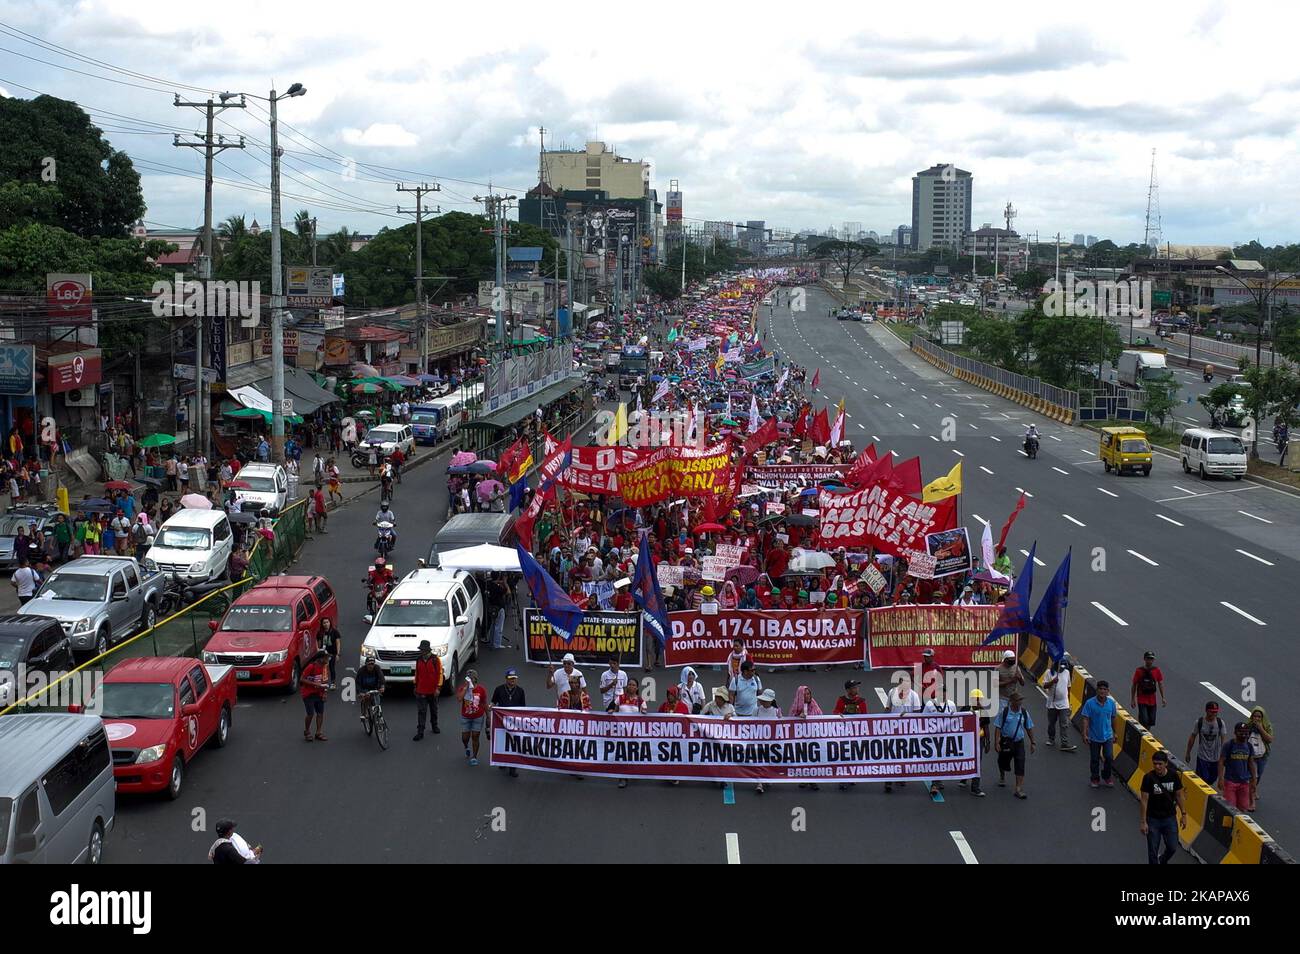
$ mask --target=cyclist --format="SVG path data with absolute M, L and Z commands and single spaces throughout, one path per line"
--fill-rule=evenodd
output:
M 370 693 L 376 691 L 382 695 L 385 687 L 385 679 L 382 668 L 378 666 L 376 656 L 372 653 L 367 653 L 365 661 L 356 674 L 356 689 L 357 697 L 361 705 L 361 720 L 366 720 L 369 716 L 372 702 Z

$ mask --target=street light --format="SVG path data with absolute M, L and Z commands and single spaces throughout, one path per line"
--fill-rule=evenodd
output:
M 1264 286 L 1269 285 L 1271 270 L 1265 268 L 1263 281 L 1257 289 L 1231 270 L 1222 265 L 1217 265 L 1215 271 L 1232 279 L 1245 288 L 1257 305 L 1258 313 L 1255 366 L 1262 371 L 1262 332 L 1265 319 L 1265 309 L 1275 291 L 1289 276 L 1281 278 L 1265 290 Z M 1258 458 L 1258 431 L 1260 423 L 1257 419 L 1255 425 L 1254 438 L 1252 442 L 1252 456 Z M 1275 362 L 1276 356 L 1276 341 L 1272 341 L 1272 352 Z M 1261 408 L 1257 402 L 1254 407 L 1255 412 Z M 1258 394 L 1260 390 L 1256 389 L 1254 393 Z
M 271 235 L 271 269 L 272 289 L 271 302 L 272 420 L 272 444 L 273 458 L 279 462 L 284 462 L 284 379 L 283 324 L 284 299 L 281 251 L 280 150 L 277 143 L 277 104 L 279 100 L 303 96 L 307 89 L 300 83 L 293 83 L 284 93 L 278 94 L 273 88 L 267 97 L 247 94 L 270 103 L 271 192 L 272 212 Z

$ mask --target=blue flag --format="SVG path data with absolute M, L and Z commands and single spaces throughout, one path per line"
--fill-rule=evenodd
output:
M 1031 633 L 1041 639 L 1045 644 L 1052 659 L 1059 661 L 1064 654 L 1064 615 L 1068 602 L 1070 568 L 1072 547 L 1057 570 L 1032 619 L 1030 627 Z
M 1036 544 L 1036 540 L 1030 550 L 1021 573 L 1008 593 L 1007 598 L 1000 615 L 993 629 L 981 645 L 987 645 L 1004 635 L 1028 632 L 1031 626 L 1031 619 L 1028 607 L 1030 601 Z
M 527 490 L 527 481 L 526 474 L 510 486 L 509 513 L 523 506 L 523 502 L 524 496 Z
M 650 554 L 647 534 L 641 534 L 639 553 L 631 587 L 632 596 L 636 604 L 641 608 L 644 621 L 648 625 L 660 646 L 664 646 L 669 630 L 669 624 L 666 605 L 663 598 Z
M 567 642 L 571 639 L 584 618 L 584 612 L 576 605 L 538 562 L 520 545 L 516 544 L 521 570 L 536 605 L 555 631 Z

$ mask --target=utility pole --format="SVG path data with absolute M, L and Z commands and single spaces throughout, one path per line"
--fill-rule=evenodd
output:
M 278 96 L 274 88 L 270 92 L 271 200 L 272 204 L 271 268 L 272 288 L 271 304 L 272 384 L 272 454 L 275 461 L 284 463 L 285 434 L 283 328 L 284 318 L 284 272 L 282 262 L 281 229 L 280 151 L 278 146 L 277 103 L 279 99 L 304 95 L 306 88 L 295 82 L 284 94 Z
M 312 263 L 313 267 L 317 266 L 317 219 L 314 215 L 310 220 L 311 226 L 311 243 Z
M 498 344 L 504 348 L 510 340 L 506 332 L 506 317 L 502 307 L 502 301 L 505 296 L 505 270 L 506 263 L 505 242 L 507 231 L 505 215 L 509 202 L 517 198 L 513 195 L 497 195 L 491 191 L 485 196 L 475 196 L 473 200 L 484 203 L 485 211 L 492 223 L 491 231 L 494 237 L 495 261 L 495 289 L 493 300 Z
M 212 221 L 213 163 L 214 154 L 232 148 L 243 149 L 245 145 L 242 135 L 237 143 L 225 141 L 224 136 L 214 138 L 213 129 L 214 116 L 228 108 L 246 108 L 246 102 L 241 95 L 239 103 L 227 103 L 233 94 L 222 93 L 220 106 L 210 98 L 205 102 L 182 101 L 178 95 L 174 98 L 174 106 L 198 108 L 206 114 L 206 132 L 197 142 L 183 142 L 178 134 L 174 136 L 174 147 L 202 148 L 205 156 L 204 222 L 203 235 L 203 256 L 200 262 L 200 278 L 204 283 L 204 303 L 208 301 L 207 284 L 213 276 L 213 225 Z M 208 320 L 225 322 L 226 316 L 207 316 L 205 307 L 195 321 L 195 409 L 194 420 L 198 453 L 205 457 L 209 456 L 210 442 L 204 376 L 204 361 L 205 325 Z
M 397 207 L 398 214 L 414 214 L 416 223 L 416 268 L 415 287 L 417 318 L 417 346 L 419 357 L 418 365 L 420 374 L 427 373 L 427 327 L 423 278 L 422 237 L 423 198 L 426 193 L 440 191 L 440 186 L 436 183 L 431 186 L 425 183 L 410 188 L 398 183 L 396 188 L 399 193 L 407 192 L 415 194 L 416 204 L 414 211 Z M 434 211 L 441 212 L 440 207 Z
M 1060 280 L 1060 243 L 1061 237 L 1059 231 L 1055 237 L 1055 271 L 1054 275 L 1058 288 Z

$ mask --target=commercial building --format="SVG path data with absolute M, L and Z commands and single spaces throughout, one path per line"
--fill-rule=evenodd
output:
M 911 249 L 925 251 L 934 246 L 956 250 L 961 249 L 965 235 L 971 230 L 971 212 L 973 177 L 971 173 L 948 164 L 937 164 L 913 176 Z
M 962 247 L 962 254 L 992 260 L 996 257 L 1000 269 L 1007 271 L 1019 271 L 1025 267 L 1027 252 L 1027 243 L 1013 230 L 993 227 L 986 223 L 982 227 L 967 234 Z

